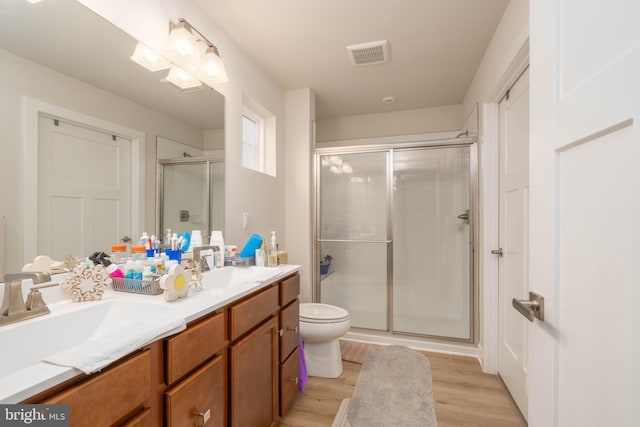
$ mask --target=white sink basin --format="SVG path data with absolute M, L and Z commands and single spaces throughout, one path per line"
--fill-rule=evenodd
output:
M 168 306 L 120 300 L 105 301 L 73 304 L 70 309 L 11 325 L 0 327 L 0 343 L 13 343 L 12 347 L 2 350 L 2 362 L 0 366 L 0 378 L 38 363 L 47 357 L 58 352 L 92 340 L 107 336 L 125 328 L 135 328 L 138 321 L 163 321 L 172 310 Z
M 267 281 L 281 274 L 283 270 L 277 267 L 265 267 L 251 266 L 249 267 L 225 267 L 212 270 L 203 274 L 202 286 L 206 289 L 223 289 L 245 284 Z

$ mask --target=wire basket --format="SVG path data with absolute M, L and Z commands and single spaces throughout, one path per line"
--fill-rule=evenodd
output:
M 115 291 L 149 295 L 159 295 L 164 291 L 160 286 L 160 277 L 158 276 L 151 280 L 144 280 L 120 278 L 112 278 L 112 286 Z

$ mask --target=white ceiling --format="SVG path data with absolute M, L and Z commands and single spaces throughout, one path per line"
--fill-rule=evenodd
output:
M 286 90 L 310 87 L 316 92 L 318 118 L 352 115 L 449 105 L 461 103 L 509 0 L 213 0 L 197 0 L 200 5 L 229 33 L 250 56 Z M 391 61 L 383 64 L 360 67 L 351 66 L 345 46 L 380 40 L 389 40 Z M 382 104 L 381 98 L 393 95 L 398 101 L 393 105 Z

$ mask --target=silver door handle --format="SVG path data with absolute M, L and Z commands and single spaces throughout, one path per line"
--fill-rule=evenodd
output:
M 495 250 L 491 250 L 491 254 L 498 255 L 501 257 L 503 256 L 503 249 L 501 248 L 499 248 Z
M 533 322 L 535 317 L 541 321 L 544 321 L 544 297 L 534 292 L 529 291 L 529 300 L 519 300 L 513 297 L 512 303 L 513 307 L 524 316 L 531 322 Z

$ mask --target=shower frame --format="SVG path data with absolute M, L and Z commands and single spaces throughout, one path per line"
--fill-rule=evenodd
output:
M 393 336 L 408 336 L 446 342 L 457 342 L 463 344 L 477 344 L 479 336 L 479 326 L 478 301 L 479 297 L 478 280 L 479 259 L 477 250 L 479 241 L 478 226 L 479 222 L 478 189 L 479 164 L 478 145 L 474 137 L 461 137 L 397 143 L 389 143 L 315 148 L 314 153 L 314 170 L 313 249 L 313 282 L 312 297 L 314 302 L 321 302 L 321 282 L 319 261 L 322 242 L 339 242 L 335 239 L 320 239 L 320 187 L 321 157 L 328 155 L 338 155 L 383 152 L 388 153 L 386 161 L 387 207 L 387 248 L 387 307 L 386 331 L 364 328 L 356 328 L 360 330 Z M 469 259 L 470 276 L 469 281 L 471 288 L 469 294 L 469 327 L 470 339 L 393 331 L 393 203 L 393 160 L 395 151 L 411 149 L 434 149 L 456 147 L 469 147 Z M 357 242 L 351 239 L 344 242 Z
M 162 236 L 166 228 L 164 214 L 164 204 L 165 194 L 164 181 L 165 167 L 176 165 L 206 165 L 206 188 L 200 197 L 206 196 L 208 202 L 209 210 L 214 196 L 214 190 L 211 185 L 212 180 L 211 171 L 212 164 L 220 164 L 224 165 L 225 161 L 224 155 L 214 155 L 212 156 L 185 157 L 166 159 L 159 159 L 157 162 L 156 187 L 156 236 Z M 209 211 L 204 225 L 203 236 L 206 239 L 212 229 L 212 213 Z M 224 208 L 220 220 L 224 225 Z M 224 201 L 225 197 L 223 190 L 222 198 Z

